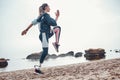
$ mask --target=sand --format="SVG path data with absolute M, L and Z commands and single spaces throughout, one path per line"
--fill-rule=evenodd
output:
M 120 80 L 120 58 L 118 58 L 116 59 L 104 60 L 100 60 L 88 62 L 76 64 L 67 65 L 63 66 L 50 67 L 46 68 L 41 68 L 44 73 L 45 74 L 40 74 L 38 75 L 34 74 L 34 69 L 30 69 L 20 70 L 8 72 L 1 72 L 0 75 L 0 80 Z

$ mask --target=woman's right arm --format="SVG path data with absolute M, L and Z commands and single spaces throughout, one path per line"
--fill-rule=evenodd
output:
M 22 31 L 21 35 L 25 35 L 29 29 L 33 26 L 32 22 L 26 29 Z
M 32 26 L 37 24 L 39 19 L 41 18 L 39 16 L 38 18 L 33 20 L 31 24 L 29 24 L 29 25 L 26 29 L 22 31 L 21 35 L 25 35 Z

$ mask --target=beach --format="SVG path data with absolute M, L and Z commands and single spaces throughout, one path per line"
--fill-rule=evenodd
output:
M 14 71 L 6 72 L 1 72 L 0 75 L 0 80 L 120 80 L 120 58 L 115 58 L 117 59 L 111 59 L 107 60 L 101 59 L 103 60 L 98 60 L 94 61 L 81 63 L 75 64 L 66 65 L 62 66 L 51 67 L 41 68 L 41 70 L 45 73 L 43 74 L 38 74 L 40 75 L 34 74 L 34 70 L 33 68 L 31 69 L 18 70 Z

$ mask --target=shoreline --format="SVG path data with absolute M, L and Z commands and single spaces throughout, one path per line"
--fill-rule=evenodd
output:
M 119 80 L 120 78 L 120 58 L 116 58 L 116 59 L 103 60 L 99 60 L 95 61 L 87 62 L 75 64 L 66 65 L 62 66 L 51 67 L 41 68 L 41 69 L 44 73 L 45 74 L 35 75 L 34 73 L 34 69 L 27 69 L 14 71 L 6 72 L 0 72 L 0 80 Z

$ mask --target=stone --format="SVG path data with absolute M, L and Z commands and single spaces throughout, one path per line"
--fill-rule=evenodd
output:
M 85 53 L 89 53 L 93 54 L 100 53 L 105 53 L 105 50 L 101 48 L 95 49 L 89 48 L 91 49 L 85 50 Z
M 74 52 L 73 51 L 69 51 L 69 52 L 61 54 L 57 56 L 56 54 L 50 54 L 52 55 L 48 54 L 45 59 L 45 60 L 50 59 L 55 59 L 59 57 L 65 57 L 70 56 L 74 56 Z M 42 52 L 37 52 L 39 53 L 33 53 L 27 56 L 26 59 L 36 60 L 40 59 Z M 82 56 L 80 55 L 76 54 L 79 56 Z
M 74 56 L 74 52 L 73 51 L 69 51 L 71 52 L 66 53 L 66 56 Z
M 8 64 L 7 59 L 3 58 L 0 58 L 0 68 L 4 68 L 4 67 L 8 66 Z
M 118 49 L 113 50 L 116 52 L 114 53 L 120 53 L 120 50 Z
M 85 53 L 84 56 L 84 58 L 85 56 L 87 60 L 92 60 L 96 59 L 94 60 L 99 59 L 105 58 L 105 50 L 101 48 L 97 48 L 99 49 L 91 49 L 85 50 L 86 55 Z
M 57 57 L 57 55 L 55 54 L 53 54 L 49 56 L 49 58 L 54 59 L 58 58 Z
M 75 55 L 75 57 L 81 57 L 83 53 L 81 52 L 77 52 Z
M 26 59 L 39 59 L 41 55 L 42 52 L 38 53 L 33 53 L 27 56 Z
M 66 54 L 61 54 L 59 55 L 57 56 L 59 57 L 66 57 Z
M 68 52 L 67 53 L 58 55 L 58 57 L 63 57 L 70 56 L 74 56 L 74 52 L 72 51 Z
M 27 56 L 26 59 L 36 60 L 40 59 L 40 58 L 42 54 L 42 52 L 37 52 L 39 53 L 33 53 Z M 46 61 L 48 59 L 50 55 L 48 54 L 45 59 Z

